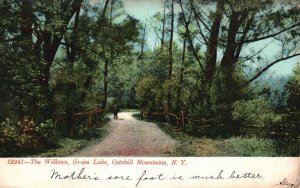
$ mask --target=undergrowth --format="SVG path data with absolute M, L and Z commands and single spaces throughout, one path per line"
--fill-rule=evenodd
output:
M 176 130 L 174 126 L 163 123 L 150 119 L 146 118 L 142 118 L 139 114 L 135 114 L 134 117 L 140 120 L 142 120 L 156 123 L 160 128 L 162 130 L 180 143 L 175 152 L 171 155 L 178 156 L 227 156 L 236 157 L 234 156 L 243 157 L 262 157 L 266 156 L 271 157 L 277 156 L 276 151 L 276 144 L 272 140 L 268 139 L 261 139 L 254 137 L 250 138 L 236 137 L 232 137 L 224 139 L 220 138 L 210 139 L 203 137 L 198 138 L 190 135 L 180 130 Z

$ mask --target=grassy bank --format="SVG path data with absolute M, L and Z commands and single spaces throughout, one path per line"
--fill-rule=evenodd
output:
M 171 154 L 171 155 L 176 156 L 220 156 L 222 155 L 222 151 L 217 148 L 216 145 L 217 142 L 211 139 L 205 138 L 196 138 L 188 135 L 179 130 L 176 130 L 174 126 L 164 123 L 152 120 L 153 119 L 144 118 L 140 118 L 142 117 L 138 114 L 137 113 L 134 117 L 140 120 L 156 123 L 162 131 L 163 131 L 174 139 L 178 141 L 178 145 L 175 151 L 176 152 Z
M 81 129 L 75 137 L 71 138 L 60 138 L 58 143 L 58 147 L 48 150 L 34 156 L 32 157 L 66 157 L 71 155 L 75 152 L 82 149 L 83 148 L 93 144 L 101 140 L 105 137 L 108 132 L 108 127 L 107 123 L 110 119 L 106 117 L 101 121 L 96 124 L 91 128 L 87 128 Z
M 197 156 L 201 157 L 210 156 L 229 156 L 233 157 L 237 156 L 244 157 L 242 156 L 253 157 L 257 157 L 266 156 L 270 157 L 277 156 L 275 150 L 275 143 L 268 139 L 259 139 L 255 137 L 251 138 L 233 137 L 225 139 L 217 138 L 218 139 L 213 139 L 202 137 L 199 138 L 191 136 L 185 133 L 180 130 L 176 130 L 174 126 L 170 125 L 150 119 L 146 118 L 141 118 L 139 114 L 133 116 L 138 119 L 155 123 L 167 134 L 179 142 L 176 151 L 171 155 L 176 156 Z

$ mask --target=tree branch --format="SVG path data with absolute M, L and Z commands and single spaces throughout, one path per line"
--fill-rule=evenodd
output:
M 300 53 L 295 53 L 295 54 L 282 58 L 276 60 L 268 65 L 258 72 L 257 72 L 255 76 L 254 76 L 243 85 L 244 86 L 246 86 L 255 80 L 262 74 L 266 71 L 271 67 L 279 62 L 292 58 L 298 56 L 300 56 Z
M 285 32 L 298 26 L 300 26 L 300 22 L 297 23 L 292 25 L 286 28 L 282 29 L 282 30 L 277 32 L 263 37 L 250 39 L 248 40 L 243 41 L 243 43 L 248 43 L 255 42 L 266 39 L 277 36 L 278 35 Z
M 170 48 L 166 45 L 164 45 L 164 43 L 161 41 L 163 41 L 162 37 L 160 37 L 157 30 L 153 25 L 150 20 L 149 22 L 155 33 L 157 37 L 161 42 L 161 44 L 162 42 L 164 46 L 165 48 L 166 46 L 168 50 Z
M 159 35 L 157 30 L 153 25 L 150 20 L 149 22 L 150 24 L 155 33 L 161 42 L 162 39 Z
M 235 54 L 235 61 L 237 61 L 239 56 L 240 56 L 241 51 L 244 43 L 242 42 L 244 42 L 249 31 L 250 27 L 253 22 L 254 16 L 254 14 L 252 14 L 249 19 L 246 23 L 246 25 L 243 32 L 242 37 L 241 36 L 240 41 Z
M 105 5 L 101 14 L 101 17 L 104 18 L 108 5 L 109 1 L 110 0 L 106 0 Z
M 203 22 L 201 18 L 199 18 L 197 13 L 193 5 L 192 4 L 191 0 L 190 1 L 190 5 L 193 11 L 195 19 L 196 19 L 197 27 L 198 25 L 199 32 L 201 36 L 204 41 L 204 43 L 200 41 L 200 38 L 199 40 L 197 36 L 197 38 L 199 41 L 200 42 L 204 44 L 208 44 L 208 40 L 207 38 L 202 31 L 202 30 L 201 26 L 199 22 L 201 22 L 208 31 L 210 32 L 210 30 L 208 26 L 205 22 Z M 201 15 L 200 13 L 200 17 L 202 17 Z
M 182 0 L 179 0 L 180 6 L 182 11 L 183 19 L 183 20 L 185 24 L 188 40 L 192 49 L 193 54 L 197 61 L 200 67 L 202 72 L 205 72 L 205 70 L 201 62 L 199 57 L 198 56 L 197 52 L 193 44 L 193 43 L 190 32 L 188 26 L 189 24 L 187 20 L 186 19 L 182 3 Z
M 207 30 L 210 31 L 210 29 L 209 25 L 208 25 L 200 18 L 199 17 L 199 13 L 201 18 L 202 17 L 203 18 L 200 13 L 197 12 L 192 2 L 192 0 L 188 1 L 190 2 L 190 5 L 192 9 L 192 11 L 196 20 L 197 26 L 198 24 L 199 29 L 201 29 L 199 22 L 200 21 Z
M 249 57 L 246 58 L 241 61 L 238 62 L 242 64 L 248 61 L 259 54 L 267 47 L 273 42 L 273 40 L 271 41 L 259 50 L 255 53 Z

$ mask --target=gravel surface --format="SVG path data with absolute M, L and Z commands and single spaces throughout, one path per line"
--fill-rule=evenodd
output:
M 176 148 L 177 142 L 169 136 L 159 129 L 159 127 L 153 123 L 143 121 L 135 119 L 132 115 L 138 112 L 122 112 L 118 114 L 119 119 L 114 121 L 112 116 L 110 116 L 111 121 L 108 122 L 109 126 L 109 132 L 107 136 L 101 141 L 91 146 L 89 146 L 73 154 L 73 156 L 83 156 L 87 157 L 98 156 L 167 156 L 173 153 Z

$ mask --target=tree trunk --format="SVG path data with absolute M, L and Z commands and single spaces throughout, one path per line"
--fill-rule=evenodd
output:
M 61 43 L 61 41 L 67 29 L 67 25 L 63 27 L 59 28 L 60 34 L 55 34 L 45 30 L 42 37 L 44 42 L 43 46 L 44 58 L 46 62 L 44 69 L 44 74 L 42 80 L 42 85 L 47 88 L 45 89 L 49 92 L 49 87 L 50 69 L 54 60 L 56 54 L 59 47 Z M 76 0 L 78 1 L 74 1 L 71 5 L 72 10 L 70 12 L 64 19 L 65 23 L 69 23 L 75 13 L 79 11 L 81 7 L 82 0 Z M 45 24 L 50 24 L 53 18 L 52 16 L 48 15 L 46 15 L 46 19 Z M 66 9 L 69 7 L 63 7 Z
M 233 10 L 232 9 L 232 13 L 230 17 L 230 21 L 228 31 L 227 44 L 223 57 L 221 61 L 221 66 L 230 66 L 234 67 L 238 60 L 245 40 L 247 36 L 247 34 L 253 21 L 254 15 L 250 14 L 250 17 L 249 15 L 249 11 L 245 10 L 241 12 L 237 12 Z M 238 33 L 241 26 L 245 21 L 245 25 L 241 36 L 238 40 Z
M 222 67 L 227 66 L 232 66 L 234 63 L 235 55 L 236 47 L 237 49 L 236 37 L 239 27 L 239 19 L 238 19 L 240 15 L 238 12 L 233 12 L 230 18 L 230 22 L 228 31 L 227 44 L 223 57 L 220 64 Z
M 169 50 L 169 64 L 168 77 L 169 81 L 171 81 L 173 69 L 173 41 L 174 25 L 174 0 L 172 0 L 171 5 L 171 24 L 170 33 Z M 168 93 L 167 100 L 167 106 L 168 110 L 171 110 L 171 93 Z
M 84 83 L 84 90 L 81 95 L 79 103 L 83 103 L 86 97 L 87 93 L 88 89 L 89 91 L 90 84 L 91 86 L 93 76 L 90 74 L 86 79 Z
M 173 64 L 173 41 L 174 25 L 174 0 L 172 0 L 171 9 L 171 24 L 170 35 L 169 52 L 169 70 L 168 75 L 170 80 L 172 78 Z
M 164 48 L 164 44 L 165 32 L 166 14 L 165 10 L 166 8 L 165 3 L 164 5 L 163 17 L 163 21 L 162 25 L 163 23 L 162 30 L 161 45 L 161 50 L 163 53 Z
M 105 5 L 101 14 L 101 17 L 104 18 L 106 11 L 108 6 L 109 0 L 106 0 Z M 112 0 L 112 1 L 113 1 L 114 0 Z
M 103 84 L 103 97 L 102 106 L 105 110 L 107 107 L 108 91 L 108 69 L 109 63 L 112 63 L 113 61 L 113 48 L 114 47 L 110 46 L 110 59 L 105 58 L 104 64 L 103 77 L 104 75 Z M 113 16 L 113 10 L 114 0 L 111 0 L 110 11 L 110 15 L 109 19 L 110 21 L 110 26 L 109 26 L 111 29 L 113 22 L 112 24 Z
M 67 39 L 65 39 L 66 43 L 66 52 L 69 63 L 70 68 L 73 68 L 75 62 L 78 49 L 77 39 L 78 37 L 79 18 L 80 16 L 80 9 L 81 8 L 77 9 L 75 15 L 73 31 L 72 30 L 70 41 L 67 41 Z
M 109 61 L 107 60 L 106 59 L 104 63 L 104 67 L 103 76 L 104 74 L 103 84 L 104 88 L 103 93 L 103 99 L 102 106 L 105 110 L 107 108 L 107 104 L 108 92 L 108 67 Z
M 32 14 L 32 6 L 31 1 L 23 1 L 22 4 L 22 9 L 21 28 L 21 32 L 23 43 L 21 43 L 24 51 L 24 54 L 31 54 L 32 50 L 32 34 L 33 30 L 32 27 L 33 21 Z
M 176 99 L 176 111 L 182 110 L 180 109 L 181 105 L 180 98 L 182 90 L 184 74 L 185 64 L 185 60 L 186 46 L 186 42 L 187 42 L 186 38 L 184 38 L 183 45 L 183 49 L 181 58 L 182 58 L 181 62 L 181 66 L 179 80 L 178 89 Z
M 210 35 L 207 47 L 206 56 L 205 76 L 205 80 L 211 82 L 216 70 L 217 51 L 218 45 L 219 34 L 222 18 L 222 17 L 224 10 L 224 0 L 218 0 L 216 7 L 216 12 L 213 23 L 211 28 Z
M 146 23 L 145 23 L 143 31 L 143 36 L 141 46 L 141 51 L 139 56 L 138 59 L 142 59 L 144 54 L 145 39 L 146 35 Z

